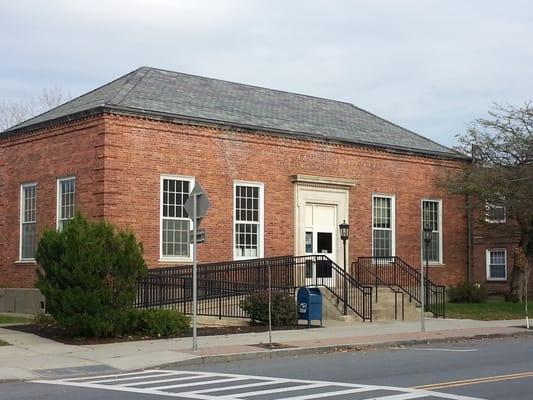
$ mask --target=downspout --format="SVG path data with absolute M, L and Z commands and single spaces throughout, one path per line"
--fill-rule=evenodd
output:
M 468 194 L 466 194 L 466 204 L 467 210 L 466 214 L 467 222 L 467 283 L 470 284 L 472 283 L 472 278 L 473 256 L 473 235 L 471 205 L 471 196 Z

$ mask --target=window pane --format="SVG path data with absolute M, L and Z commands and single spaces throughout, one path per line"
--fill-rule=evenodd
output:
M 387 257 L 392 256 L 392 242 L 391 238 L 392 238 L 390 230 L 374 229 L 373 232 L 373 257 Z
M 373 202 L 373 209 L 374 215 L 373 226 L 376 228 L 391 228 L 391 198 L 378 197 L 374 197 Z
M 440 229 L 439 212 L 440 202 L 427 200 L 422 202 L 422 228 L 429 226 L 432 228 L 432 239 L 426 252 L 426 245 L 422 237 L 421 240 L 423 261 L 426 261 L 426 254 L 429 256 L 428 261 L 433 262 L 441 262 L 440 255 Z
M 247 224 L 237 223 L 235 227 L 235 248 L 237 256 L 248 257 L 259 257 L 258 234 L 258 224 Z
M 70 219 L 74 217 L 75 209 L 75 200 L 76 182 L 75 178 L 59 181 L 59 190 L 58 197 L 59 205 L 58 209 L 59 215 L 58 217 L 59 221 L 59 226 L 60 230 L 63 226 L 63 221 Z
M 190 220 L 179 220 L 167 219 L 163 218 L 163 229 L 162 242 L 163 256 L 173 256 L 188 257 L 190 253 L 189 248 L 190 250 L 188 237 L 190 229 Z
M 31 223 L 22 223 L 22 250 L 21 254 L 23 259 L 30 259 L 35 257 L 35 253 L 37 244 L 36 235 L 36 223 L 35 222 Z
M 489 254 L 490 269 L 489 273 L 491 278 L 506 278 L 506 254 L 505 250 L 499 250 L 497 251 L 490 251 Z

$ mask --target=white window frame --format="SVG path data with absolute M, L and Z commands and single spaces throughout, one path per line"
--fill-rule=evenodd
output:
M 443 214 L 442 199 L 423 198 L 420 203 L 420 226 L 421 224 L 420 233 L 421 234 L 420 241 L 421 245 L 420 252 L 422 263 L 425 266 L 425 261 L 424 257 L 423 248 L 425 245 L 423 238 L 424 210 L 423 206 L 424 202 L 433 202 L 438 203 L 438 216 L 439 248 L 439 261 L 429 261 L 428 265 L 444 265 L 443 256 L 443 221 L 442 216 Z
M 160 227 L 159 231 L 160 257 L 159 261 L 164 262 L 191 262 L 193 258 L 193 246 L 192 242 L 190 243 L 189 256 L 164 256 L 163 253 L 163 187 L 164 187 L 163 183 L 165 179 L 180 180 L 189 182 L 189 195 L 194 188 L 195 182 L 195 177 L 190 176 L 186 176 L 166 174 L 162 174 L 160 177 L 160 188 L 159 192 L 160 196 Z M 189 218 L 191 229 L 194 222 Z
M 233 225 L 232 244 L 233 260 L 243 260 L 260 258 L 264 258 L 264 184 L 261 182 L 233 180 Z M 259 187 L 259 219 L 258 240 L 259 251 L 257 257 L 243 256 L 236 255 L 236 243 L 235 239 L 236 231 L 236 225 L 238 221 L 236 219 L 236 186 L 242 186 Z
M 20 185 L 19 206 L 20 210 L 19 211 L 19 261 L 22 262 L 27 262 L 27 261 L 31 262 L 35 261 L 35 257 L 29 258 L 23 258 L 22 254 L 23 236 L 23 230 L 24 210 L 25 212 L 24 203 L 24 188 L 35 187 L 36 192 L 35 193 L 35 200 L 36 204 L 35 215 L 35 220 L 34 222 L 37 228 L 37 195 L 38 197 L 37 188 L 38 187 L 37 182 L 33 182 Z
M 374 229 L 382 230 L 385 228 L 374 228 L 374 198 L 387 198 L 391 199 L 391 257 L 396 257 L 396 206 L 395 195 L 374 193 L 376 194 L 372 194 L 371 207 L 371 254 L 374 259 L 374 244 L 373 235 Z
M 486 249 L 486 277 L 487 281 L 507 281 L 508 277 L 508 266 L 507 249 L 505 248 L 489 248 L 491 249 Z M 504 253 L 505 277 L 501 278 L 502 277 L 491 277 L 490 264 L 490 256 L 491 252 L 500 252 L 503 251 Z
M 61 188 L 61 183 L 65 181 L 71 180 L 75 181 L 74 204 L 75 209 L 76 207 L 76 202 L 77 184 L 77 180 L 76 176 L 68 176 L 66 177 L 58 178 L 56 186 L 56 229 L 60 229 L 61 213 L 61 205 L 62 197 L 60 192 Z M 66 221 L 73 218 L 69 218 L 63 220 Z
M 485 221 L 486 223 L 495 224 L 505 224 L 506 222 L 507 211 L 505 206 L 498 205 L 488 201 L 486 201 L 485 204 Z M 489 210 L 490 208 L 501 209 L 503 209 L 503 219 L 497 220 L 499 219 L 490 219 L 489 216 Z

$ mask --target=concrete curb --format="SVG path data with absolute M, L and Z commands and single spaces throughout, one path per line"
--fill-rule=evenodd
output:
M 523 332 L 484 334 L 468 335 L 453 337 L 447 337 L 423 339 L 395 340 L 368 344 L 347 344 L 289 348 L 268 350 L 255 351 L 242 353 L 234 353 L 200 356 L 186 360 L 159 365 L 152 368 L 168 368 L 222 362 L 227 362 L 249 360 L 257 359 L 258 360 L 297 356 L 324 354 L 339 352 L 371 350 L 402 346 L 408 347 L 421 344 L 442 343 L 465 340 L 478 340 L 528 336 L 533 335 L 533 330 L 527 331 L 525 328 Z

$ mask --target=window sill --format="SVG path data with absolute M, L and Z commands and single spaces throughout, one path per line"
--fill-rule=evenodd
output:
M 488 278 L 487 277 L 486 282 L 496 282 L 496 283 L 498 282 L 503 283 L 507 282 L 507 278 Z
M 19 265 L 35 265 L 37 264 L 35 260 L 33 259 L 29 259 L 27 260 L 19 260 L 14 262 L 14 264 Z
M 446 266 L 446 264 L 442 263 L 431 263 L 431 261 L 428 265 L 429 268 L 442 268 Z M 425 268 L 426 266 L 425 261 L 422 266 Z
M 193 262 L 192 258 L 160 258 L 158 261 L 158 263 L 162 264 L 167 263 L 191 263 Z

